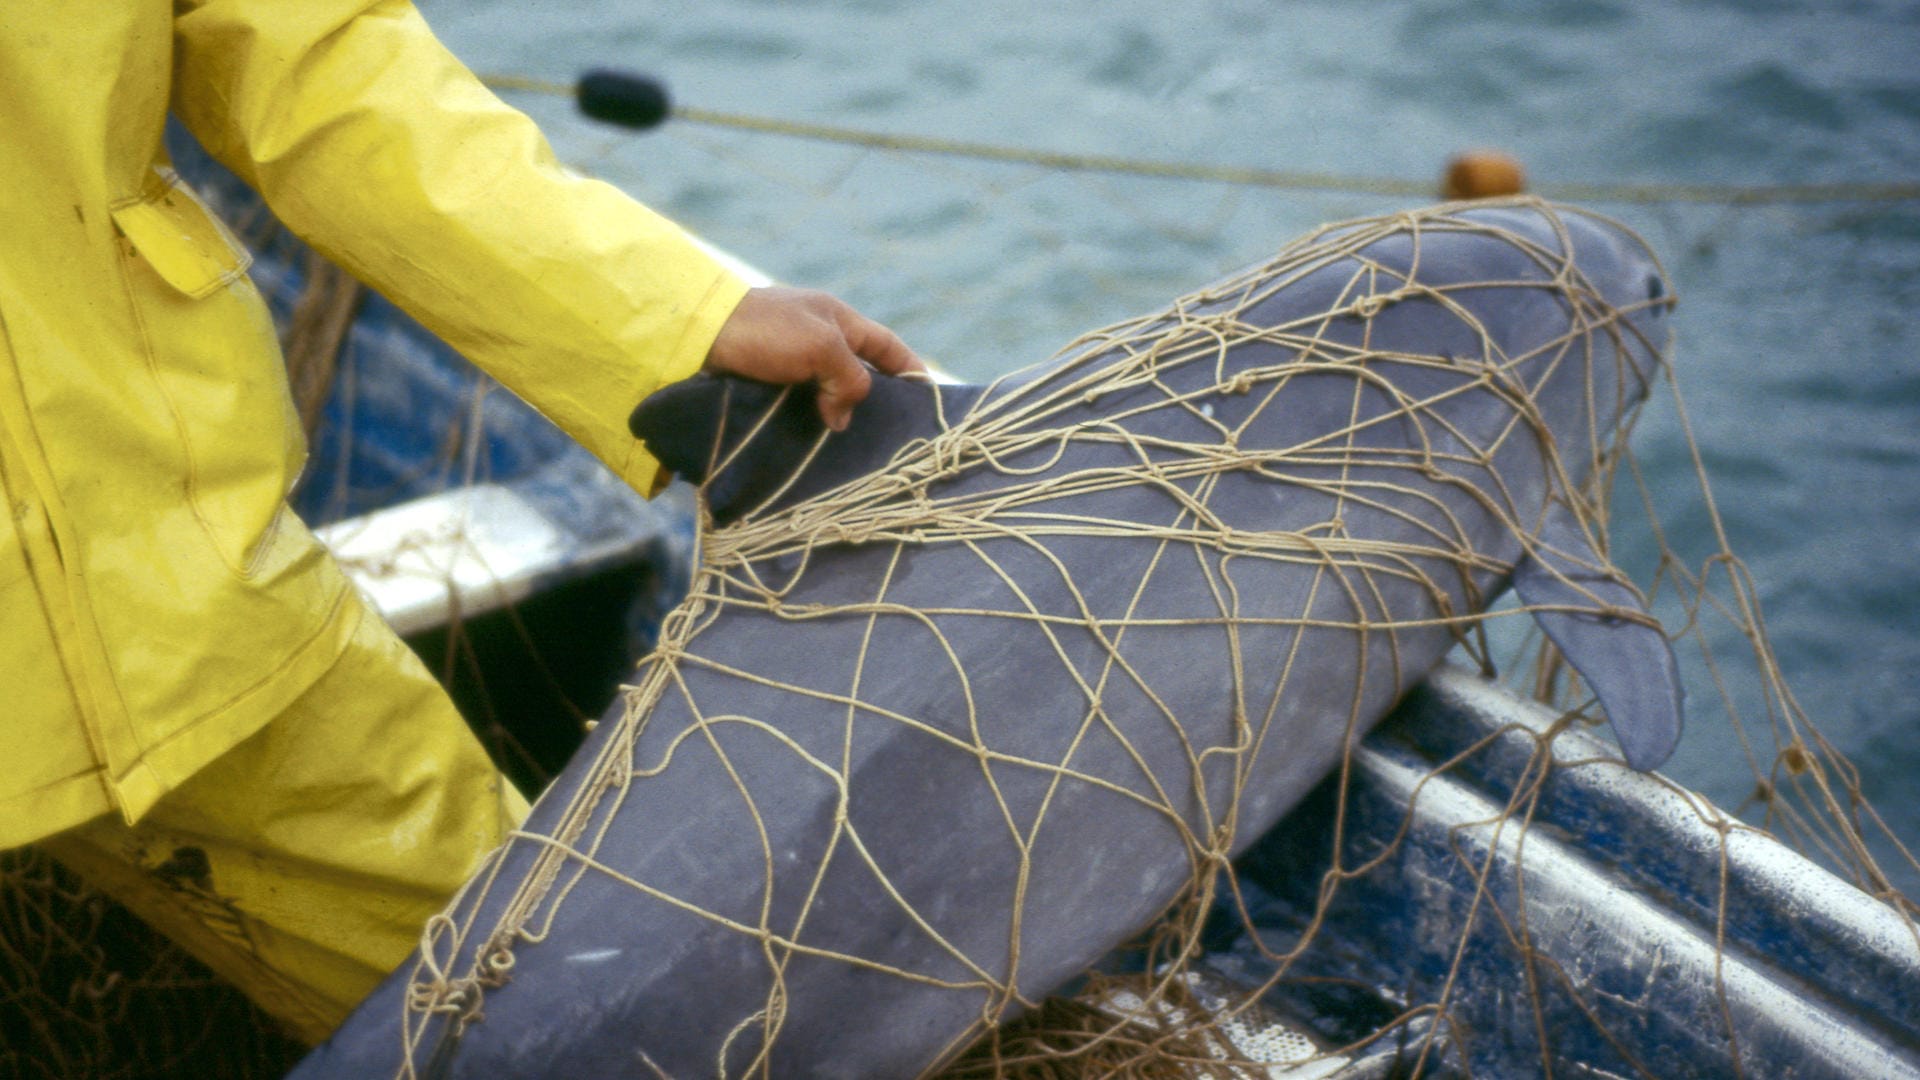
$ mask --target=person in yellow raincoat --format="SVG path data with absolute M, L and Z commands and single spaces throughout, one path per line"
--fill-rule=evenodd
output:
M 0 7 L 0 523 L 0 686 L 0 850 L 36 841 L 181 942 L 300 1035 L 316 1041 L 413 946 L 420 926 L 525 812 L 436 685 L 283 502 L 306 453 L 269 317 L 246 274 L 249 257 L 170 169 L 161 141 L 169 108 L 297 234 L 413 314 L 645 492 L 658 467 L 625 429 L 626 414 L 649 392 L 706 366 L 778 381 L 820 380 L 823 414 L 838 428 L 867 389 L 865 360 L 890 373 L 920 366 L 894 335 L 819 292 L 748 289 L 668 223 L 607 186 L 563 171 L 532 123 L 497 100 L 441 46 L 409 3 L 368 0 L 127 0 L 106 4 L 10 4 Z

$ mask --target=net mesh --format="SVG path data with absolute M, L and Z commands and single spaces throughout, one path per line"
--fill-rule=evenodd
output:
M 950 1053 L 984 1037 L 954 1075 L 1253 1075 L 1213 1019 L 1181 1021 L 1208 914 L 1239 893 L 1231 858 L 1322 770 L 1348 775 L 1358 736 L 1450 648 L 1485 671 L 1506 670 L 1570 719 L 1597 719 L 1591 693 L 1545 638 L 1519 630 L 1504 662 L 1489 623 L 1524 624 L 1541 609 L 1485 602 L 1521 557 L 1552 565 L 1568 597 L 1551 606 L 1624 622 L 1651 621 L 1594 586 L 1615 572 L 1538 539 L 1549 506 L 1570 510 L 1599 552 L 1618 542 L 1612 510 L 1619 478 L 1641 487 L 1624 435 L 1659 348 L 1636 317 L 1670 305 L 1664 290 L 1611 298 L 1582 274 L 1566 211 L 1523 200 L 1508 218 L 1448 206 L 1323 229 L 1269 262 L 1154 315 L 1094 332 L 1033 373 L 1011 377 L 897 452 L 884 469 L 706 533 L 690 597 L 666 622 L 660 643 L 552 826 L 517 838 L 538 854 L 429 927 L 403 1025 L 416 1047 L 441 1019 L 476 1020 L 525 947 L 567 924 L 576 889 L 627 889 L 637 912 L 672 908 L 704 940 L 738 937 L 762 955 L 764 994 L 730 1017 L 717 1065 L 722 1075 L 773 1075 L 784 1028 L 815 1020 L 789 973 L 823 961 L 887 975 L 903 996 L 927 989 L 971 995 L 973 1020 L 954 1032 Z M 1721 533 L 1703 565 L 1673 553 L 1650 506 L 1637 522 L 1661 556 L 1644 589 L 1679 614 L 1669 633 L 1721 675 L 1704 626 L 1723 620 L 1746 642 L 1766 703 L 1767 739 L 1753 739 L 1769 824 L 1899 911 L 1911 936 L 1914 912 L 1877 863 L 1850 767 L 1796 707 L 1770 654 L 1751 585 Z M 1151 932 L 1139 972 L 1117 983 L 1137 1006 L 1124 1017 L 1036 998 L 1066 972 L 1045 941 L 1077 917 L 1049 865 L 1101 814 L 1133 820 L 1133 843 L 1180 870 L 1142 914 L 1171 911 Z M 902 844 L 861 793 L 888 780 L 859 765 L 889 737 L 913 747 L 895 762 L 959 759 L 973 786 L 939 791 L 969 861 L 1003 868 L 1012 894 L 978 900 L 959 923 L 933 914 L 943 886 L 911 881 L 924 834 Z M 723 901 L 607 842 L 614 814 L 648 819 L 650 786 L 696 759 L 711 765 L 712 821 L 699 862 L 736 866 Z M 921 931 L 922 952 L 849 945 L 820 906 L 866 903 L 864 918 Z M 792 834 L 760 808 L 793 803 L 793 787 L 820 789 L 831 826 L 792 864 Z M 1403 1022 L 1427 1020 L 1408 1057 L 1415 1072 L 1438 1063 L 1454 979 L 1429 1000 L 1407 1001 Z M 1544 737 L 1495 825 L 1523 836 L 1553 760 Z M 1459 281 L 1432 236 L 1482 237 L 1495 275 Z M 1505 920 L 1533 983 L 1525 917 L 1488 901 L 1493 860 L 1470 862 L 1482 918 Z M 1293 941 L 1262 949 L 1275 964 L 1263 986 L 1223 1012 L 1229 1021 L 1316 949 L 1312 924 Z M 1336 801 L 1323 906 L 1391 853 L 1345 863 Z M 1557 316 L 1552 330 L 1495 337 L 1486 312 L 1540 301 Z M 794 659 L 742 655 L 743 625 L 780 627 L 806 643 Z M 1316 291 L 1326 304 L 1276 324 L 1250 316 L 1284 289 Z M 1249 525 L 1249 484 L 1282 490 L 1282 525 Z M 889 655 L 906 647 L 931 657 L 908 692 L 887 675 Z M 1417 311 L 1429 347 L 1408 348 L 1398 316 Z M 1302 427 L 1301 397 L 1340 421 Z M 948 589 L 965 573 L 991 582 L 986 590 Z M 1010 655 L 1027 658 L 1013 679 L 995 677 Z M 717 476 L 738 460 L 716 447 Z M 1721 837 L 1746 827 L 1716 816 Z
M 283 1075 L 304 1050 L 235 990 L 181 950 L 35 848 L 0 853 L 0 1076 L 54 1080 L 83 1077 L 111 1080 L 185 1075 L 236 1080 Z
M 1250 467 L 1299 478 L 1326 497 L 1389 516 L 1406 514 L 1403 475 L 1434 467 L 1498 473 L 1484 454 L 1394 461 L 1365 446 L 1360 420 L 1319 445 L 1228 449 L 1216 424 L 1204 438 L 1157 444 L 1107 428 L 1066 436 L 1053 420 L 1099 397 L 1143 391 L 1159 398 L 1141 409 L 1198 413 L 1201 396 L 1229 389 L 1237 400 L 1260 400 L 1282 376 L 1182 390 L 1161 385 L 1163 369 L 1206 364 L 1238 330 L 1216 295 L 1177 304 L 1170 319 L 1135 320 L 1079 341 L 1067 353 L 1091 355 L 1130 340 L 1145 360 L 1117 382 L 1061 381 L 1005 397 L 998 408 L 951 420 L 948 434 L 904 456 L 886 476 L 707 537 L 693 593 L 645 668 L 623 724 L 633 733 L 600 763 L 615 782 L 595 795 L 613 799 L 656 763 L 633 756 L 645 719 L 662 696 L 681 692 L 701 662 L 699 634 L 720 612 L 753 609 L 783 620 L 876 622 L 885 598 L 805 608 L 789 605 L 782 584 L 819 549 L 856 542 L 874 550 L 966 549 L 1105 534 L 1196 560 L 1213 611 L 1194 619 L 1230 642 L 1229 624 L 1259 625 L 1233 610 L 1232 562 L 1321 566 L 1350 609 L 1344 616 L 1305 609 L 1267 621 L 1279 634 L 1317 625 L 1385 640 L 1439 626 L 1469 662 L 1578 721 L 1598 719 L 1589 691 L 1516 605 L 1480 612 L 1473 583 L 1504 570 L 1442 535 L 1385 545 L 1349 530 L 1298 531 L 1280 541 L 1246 535 L 1208 512 L 1206 485 Z M 1692 506 L 1662 504 L 1619 430 L 1633 415 L 1594 425 L 1575 448 L 1548 439 L 1524 392 L 1513 394 L 1514 431 L 1538 443 L 1601 550 L 1624 554 L 1678 647 L 1697 698 L 1717 699 L 1754 772 L 1746 822 L 1702 811 L 1725 843 L 1743 830 L 1765 829 L 1894 908 L 1912 936 L 1919 907 L 1898 886 L 1920 867 L 1863 795 L 1857 771 L 1796 703 L 1773 657 L 1753 582 L 1721 526 L 1677 383 L 1664 377 L 1657 390 L 1675 416 L 1699 498 Z M 1208 763 L 1246 757 L 1260 726 L 1278 715 L 1253 706 L 1226 739 L 1192 746 L 1191 788 L 1211 785 L 1206 796 L 1133 791 L 1128 797 L 1178 832 L 1189 879 L 1135 948 L 1134 972 L 1101 974 L 1076 997 L 1039 999 L 1006 967 L 971 963 L 986 1005 L 968 1048 L 947 1075 L 971 1077 L 1275 1076 L 1229 1032 L 1263 997 L 1315 968 L 1318 921 L 1279 936 L 1247 916 L 1243 930 L 1272 963 L 1261 983 L 1230 1000 L 1196 1000 L 1189 979 L 1220 910 L 1246 914 L 1231 866 L 1243 772 L 1212 783 Z M 132 928 L 99 896 L 33 852 L 16 852 L 0 868 L 0 1018 L 6 1027 L 0 1072 L 23 1075 L 277 1075 L 300 1050 L 179 951 Z M 1096 627 L 1111 665 L 1059 667 L 1084 698 L 1098 700 L 1109 680 L 1151 685 L 1132 665 L 1126 643 L 1161 629 L 1126 605 L 1104 611 L 1101 596 L 1077 596 L 1078 614 L 1010 605 L 991 613 L 1044 636 L 1052 626 Z M 1522 356 L 1487 356 L 1493 369 L 1628 334 L 1621 310 L 1591 293 L 1535 239 L 1515 238 L 1543 270 L 1526 284 L 1554 292 L 1574 315 L 1564 336 Z M 1413 1073 L 1443 1070 L 1452 977 L 1438 995 L 1411 1001 L 1368 1036 L 1325 1042 L 1315 1052 L 1330 1061 L 1400 1032 Z M 1380 370 L 1452 367 L 1458 357 L 1375 354 L 1302 325 L 1280 329 L 1274 345 L 1318 353 L 1362 398 Z M 1153 528 L 1060 514 L 1057 501 L 1129 488 L 1155 490 L 1182 510 Z M 1390 268 L 1362 266 L 1331 312 L 1365 321 L 1406 298 L 1447 299 Z M 1516 946 L 1515 993 L 1535 994 L 1554 963 L 1529 951 L 1524 920 L 1491 899 L 1490 864 L 1463 853 L 1483 920 L 1503 921 Z M 449 934 L 511 953 L 533 917 L 557 910 L 551 865 L 503 928 L 436 924 L 441 954 Z M 1367 238 L 1448 221 L 1445 212 L 1417 219 L 1397 215 L 1321 234 L 1283 258 L 1347 257 Z M 1098 444 L 1104 463 L 1067 487 L 1019 484 L 1016 473 L 1077 441 Z M 1555 763 L 1546 738 L 1516 779 L 1499 823 L 1522 835 Z M 469 1008 L 492 980 L 482 972 L 447 972 L 414 1001 L 424 1009 Z M 1335 800 L 1334 867 L 1322 886 L 1323 905 L 1384 862 L 1386 851 L 1355 858 L 1341 850 Z M 927 493 L 963 468 L 1000 475 L 992 494 L 945 501 Z M 790 928 L 751 921 L 729 928 L 768 940 L 777 988 L 778 957 L 806 950 Z M 776 989 L 742 1030 L 775 1046 L 786 1004 Z M 1117 784 L 1048 758 L 1003 763 L 1080 782 Z M 559 864 L 598 865 L 590 838 L 577 832 L 552 849 Z M 1517 536 L 1531 535 L 1516 500 L 1495 495 L 1496 516 Z M 872 706 L 852 683 L 812 695 L 851 709 Z M 993 755 L 985 741 L 929 730 L 942 746 Z M 1336 740 L 1335 776 L 1349 774 L 1357 729 Z M 1419 417 L 1432 403 L 1416 396 L 1370 419 Z M 1130 217 L 1141 211 L 1131 193 L 1101 182 L 1097 187 Z M 982 615 L 925 605 L 908 617 L 932 622 Z M 1247 702 L 1264 704 L 1243 664 L 1233 683 Z M 1283 666 L 1266 669 L 1270 702 L 1293 678 Z M 1411 610 L 1378 599 L 1382 581 L 1404 588 Z M 1038 831 L 1002 836 L 1023 860 Z M 1333 715 L 1349 721 L 1372 707 L 1353 699 Z M 844 779 L 830 756 L 815 755 L 822 775 Z M 698 731 L 738 721 L 699 713 Z M 984 1019 L 1006 1013 L 1010 1023 L 990 1032 Z M 1691 524 L 1679 533 L 1662 523 L 1677 516 Z M 1037 235 L 1058 230 L 1036 214 Z

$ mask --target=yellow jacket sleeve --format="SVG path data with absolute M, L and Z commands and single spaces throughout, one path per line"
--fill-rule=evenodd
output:
M 172 108 L 214 156 L 250 183 L 295 233 L 391 299 L 577 439 L 638 489 L 651 492 L 658 467 L 626 429 L 626 416 L 647 393 L 694 372 L 747 286 L 694 245 L 679 228 L 606 184 L 565 172 L 530 119 L 502 104 L 440 44 L 410 3 L 328 0 L 273 5 L 252 0 L 178 0 Z

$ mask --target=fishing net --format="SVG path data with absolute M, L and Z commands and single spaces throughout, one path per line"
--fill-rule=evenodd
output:
M 1505 672 L 1557 715 L 1507 779 L 1507 804 L 1477 825 L 1520 845 L 1559 772 L 1626 770 L 1611 754 L 1566 761 L 1555 741 L 1600 719 L 1592 691 L 1530 623 L 1544 613 L 1649 623 L 1611 591 L 1612 569 L 1540 538 L 1551 506 L 1569 513 L 1598 553 L 1623 548 L 1616 496 L 1642 487 L 1626 438 L 1665 341 L 1647 329 L 1672 302 L 1659 278 L 1607 294 L 1583 270 L 1600 234 L 1568 223 L 1586 216 L 1524 200 L 1490 212 L 1451 206 L 1330 226 L 1254 269 L 1148 316 L 1090 334 L 1038 369 L 998 381 L 871 473 L 805 493 L 814 444 L 740 521 L 704 533 L 697 575 L 625 703 L 549 797 L 549 810 L 425 937 L 402 1024 L 410 1047 L 428 1047 L 441 1024 L 483 1023 L 489 994 L 525 977 L 528 950 L 581 920 L 577 896 L 624 891 L 636 919 L 658 919 L 663 936 L 750 947 L 758 973 L 702 956 L 750 989 L 705 1072 L 770 1077 L 788 1026 L 822 1022 L 794 973 L 838 965 L 887 976 L 899 996 L 950 994 L 970 1002 L 942 1051 L 970 1049 L 953 1076 L 1267 1075 L 1222 1028 L 1291 983 L 1324 979 L 1319 916 L 1393 858 L 1398 837 L 1356 852 L 1342 830 L 1361 736 L 1449 650 L 1483 673 Z M 1747 645 L 1766 706 L 1752 743 L 1767 824 L 1895 908 L 1913 938 L 1915 908 L 1892 887 L 1864 837 L 1876 822 L 1855 797 L 1849 766 L 1797 709 L 1770 654 L 1751 585 L 1717 531 L 1703 560 L 1673 549 L 1651 505 L 1630 522 L 1655 560 L 1641 587 L 1667 612 L 1666 634 L 1722 677 L 1708 624 L 1725 621 Z M 1324 1032 L 1307 1058 L 1342 1063 L 1388 1043 L 1413 1072 L 1464 1067 L 1473 1034 L 1450 1014 L 1467 935 L 1496 924 L 1511 945 L 1515 996 L 1592 992 L 1565 975 L 1579 959 L 1535 949 L 1524 906 L 1524 858 L 1504 887 L 1472 844 L 1458 845 L 1471 908 L 1451 972 L 1361 1035 Z M 1235 877 L 1233 858 L 1324 773 L 1337 779 L 1312 826 L 1327 860 L 1303 926 L 1264 927 Z M 1075 937 L 1088 919 L 1146 933 L 1072 1003 L 1038 999 L 1072 968 L 1046 937 Z M 704 879 L 621 850 L 609 821 L 699 815 Z M 1129 879 L 1096 896 L 1054 873 L 1100 819 L 1127 821 L 1125 847 L 1154 853 L 1102 871 Z M 1224 921 L 1265 965 L 1256 985 L 1196 1006 L 1195 978 Z M 957 842 L 894 826 L 903 808 L 882 762 L 926 773 L 922 793 Z M 1546 606 L 1486 605 L 1523 557 L 1548 565 L 1562 591 Z M 751 463 L 782 404 L 742 420 L 744 448 L 717 442 L 709 491 Z M 1552 311 L 1551 328 L 1495 334 L 1489 311 Z M 1700 804 L 1695 812 L 1724 846 L 1752 828 Z M 1490 737 L 1419 777 L 1423 785 L 1494 752 Z M 1278 322 L 1255 316 L 1288 290 L 1318 300 Z M 1012 890 L 973 894 L 958 917 L 942 902 L 999 873 Z M 864 947 L 844 911 L 902 932 Z M 1538 1060 L 1551 1073 L 1559 1052 L 1542 1022 Z M 1660 1066 L 1617 1046 L 1626 1067 L 1654 1076 Z M 905 674 L 889 659 L 909 648 L 928 660 Z M 1462 250 L 1497 271 L 1461 277 Z M 1262 498 L 1288 510 L 1246 514 Z M 703 783 L 714 799 L 680 803 Z
M 103 894 L 34 848 L 0 853 L 0 1076 L 52 1080 L 81 1077 L 115 1080 L 182 1075 L 237 1080 L 283 1075 L 305 1049 L 264 1016 L 241 994 Z
M 1605 1031 L 1603 994 L 1566 975 L 1577 959 L 1534 948 L 1524 905 L 1526 859 L 1499 861 L 1473 842 L 1452 849 L 1470 915 L 1441 932 L 1455 961 L 1436 978 L 1366 995 L 1354 986 L 1393 967 L 1346 955 L 1328 930 L 1343 900 L 1389 878 L 1403 836 L 1349 830 L 1348 788 L 1365 768 L 1362 724 L 1431 665 L 1404 642 L 1438 629 L 1454 658 L 1550 706 L 1555 723 L 1468 742 L 1414 782 L 1499 770 L 1504 801 L 1476 827 L 1523 846 L 1539 809 L 1571 775 L 1627 773 L 1624 765 L 1573 740 L 1601 719 L 1590 692 L 1516 603 L 1481 609 L 1506 568 L 1439 524 L 1386 544 L 1368 535 L 1368 520 L 1426 519 L 1435 471 L 1485 495 L 1480 508 L 1512 536 L 1530 537 L 1538 519 L 1495 461 L 1504 444 L 1450 429 L 1445 386 L 1408 394 L 1393 387 L 1474 366 L 1507 393 L 1509 443 L 1530 445 L 1600 550 L 1631 571 L 1680 650 L 1695 717 L 1737 730 L 1756 780 L 1741 819 L 1689 802 L 1722 854 L 1764 829 L 1891 907 L 1919 951 L 1915 905 L 1896 885 L 1920 869 L 1862 796 L 1855 770 L 1800 709 L 1773 658 L 1754 585 L 1721 529 L 1676 384 L 1664 372 L 1654 391 L 1679 418 L 1685 463 L 1698 477 L 1699 502 L 1680 508 L 1656 499 L 1624 434 L 1636 413 L 1601 401 L 1589 428 L 1549 437 L 1524 378 L 1504 385 L 1497 374 L 1645 349 L 1632 317 L 1668 298 L 1624 305 L 1597 294 L 1553 243 L 1442 209 L 1325 229 L 1241 280 L 1075 342 L 1048 380 L 1011 379 L 872 480 L 803 499 L 705 536 L 695 582 L 594 763 L 595 777 L 540 871 L 524 881 L 510 919 L 482 925 L 451 918 L 429 927 L 428 953 L 509 956 L 563 916 L 569 884 L 606 871 L 591 825 L 666 761 L 641 749 L 658 702 L 677 695 L 695 707 L 687 739 L 724 747 L 738 727 L 773 733 L 771 717 L 720 715 L 687 689 L 720 671 L 700 643 L 716 619 L 753 613 L 781 623 L 856 627 L 838 656 L 854 668 L 836 687 L 733 671 L 721 675 L 908 729 L 937 751 L 972 754 L 1013 805 L 1024 775 L 1102 789 L 1175 838 L 1181 884 L 1134 939 L 1051 999 L 1018 978 L 1018 937 L 1003 920 L 995 951 L 950 950 L 967 974 L 931 976 L 980 995 L 979 1022 L 953 1036 L 952 1077 L 1304 1076 L 1389 1054 L 1403 1073 L 1440 1076 L 1463 1068 L 1477 1033 L 1453 1019 L 1457 998 L 1494 982 L 1521 1002 L 1568 995 Z M 105 901 L 41 857 L 17 852 L 0 869 L 4 1072 L 26 1075 L 160 1075 L 217 1061 L 237 1076 L 277 1074 L 298 1051 L 182 954 L 105 915 Z M 1005 621 L 1009 640 L 1061 641 L 1050 681 L 1070 689 L 1074 733 L 1112 734 L 1097 703 L 1129 694 L 1153 704 L 1161 736 L 1189 742 L 1188 770 L 1159 788 L 1078 766 L 1070 755 L 1005 754 L 982 732 L 917 724 L 859 683 L 859 659 L 902 633 L 975 618 Z M 1332 772 L 1286 825 L 1314 856 L 1283 864 L 1311 883 L 1291 908 L 1263 896 L 1229 857 L 1249 838 L 1245 765 L 1295 695 L 1329 693 L 1272 652 L 1303 633 L 1347 634 L 1372 664 L 1401 665 L 1379 701 L 1344 685 L 1320 711 L 1333 736 L 1315 770 Z M 1410 266 L 1373 263 L 1355 253 L 1384 237 L 1465 230 L 1502 236 L 1531 268 L 1500 286 L 1537 291 L 1567 313 L 1562 333 L 1519 350 L 1375 351 L 1350 331 L 1410 303 L 1466 308 L 1455 284 L 1428 286 Z M 1030 566 L 1010 571 L 1009 601 L 991 609 L 896 605 L 893 578 L 875 595 L 829 602 L 795 597 L 813 559 L 856 543 L 886 566 L 941 549 L 1002 566 L 1097 536 L 1154 552 L 1132 590 L 1079 590 L 1058 610 L 1027 602 Z M 1221 414 L 1271 405 L 1294 372 L 1179 382 L 1244 345 L 1310 358 L 1315 379 L 1342 382 L 1358 409 L 1351 424 L 1299 445 L 1239 445 Z M 1155 702 L 1156 638 L 1198 627 L 1233 658 L 1231 716 L 1211 726 Z M 752 913 L 723 927 L 765 943 L 772 990 L 741 1021 L 731 1075 L 761 1075 L 789 1010 L 779 972 L 814 946 L 796 921 Z M 1218 516 L 1210 492 L 1251 474 L 1347 509 L 1276 538 L 1250 535 Z M 1346 267 L 1320 318 L 1251 329 L 1233 318 L 1263 287 L 1335 265 Z M 470 1013 L 503 981 L 496 967 L 425 972 L 405 1028 L 417 1035 L 428 1018 Z M 1179 561 L 1208 609 L 1177 628 L 1138 610 L 1149 581 Z M 1328 589 L 1291 613 L 1248 614 L 1260 575 L 1318 566 Z M 1175 511 L 1152 522 L 1087 518 L 1062 503 L 1132 489 Z M 1110 419 L 1180 413 L 1193 431 L 1150 439 L 1070 418 L 1094 404 Z M 1047 814 L 981 838 L 1018 865 L 1045 846 Z M 1468 970 L 1467 942 L 1493 927 L 1510 969 Z M 1072 450 L 1092 453 L 1092 465 L 1031 483 L 1020 474 Z M 1425 431 L 1413 455 L 1372 445 L 1368 434 L 1398 424 Z M 851 779 L 832 742 L 803 748 L 827 784 Z M 861 845 L 860 819 L 851 814 L 834 829 L 843 861 Z M 1731 1010 L 1721 1012 L 1731 1073 L 1745 1069 Z M 1555 1071 L 1561 1034 L 1539 1025 L 1541 1071 Z M 1136 362 L 1096 374 L 1074 362 L 1127 350 Z M 773 891 L 758 863 L 740 890 L 756 902 Z M 1625 1074 L 1663 1076 L 1661 1064 L 1621 1052 Z M 1732 887 L 1722 890 L 1717 926 L 1744 918 Z M 1299 1016 L 1331 1003 L 1285 1035 L 1269 1004 Z M 993 477 L 980 491 L 949 492 L 960 475 Z M 927 974 L 894 970 L 904 987 L 927 985 Z M 834 961 L 874 969 L 873 957 L 839 954 Z

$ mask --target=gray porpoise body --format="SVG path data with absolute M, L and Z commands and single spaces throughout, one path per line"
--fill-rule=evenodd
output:
M 1171 392 L 1197 391 L 1238 370 L 1274 367 L 1286 374 L 1205 399 L 1214 420 L 1231 427 L 1261 409 L 1241 448 L 1302 446 L 1331 433 L 1349 459 L 1219 473 L 1205 505 L 1240 532 L 1326 535 L 1337 517 L 1349 536 L 1430 547 L 1438 536 L 1481 557 L 1470 573 L 1428 555 L 1411 574 L 1344 572 L 1125 535 L 1010 536 L 968 544 L 833 544 L 755 565 L 763 580 L 785 585 L 785 612 L 724 606 L 686 642 L 682 679 L 652 706 L 630 756 L 640 776 L 594 811 L 598 867 L 569 862 L 511 950 L 511 975 L 489 980 L 478 1020 L 406 1012 L 420 957 L 405 962 L 294 1075 L 360 1077 L 399 1073 L 411 1045 L 413 1076 L 915 1077 L 1010 1011 L 994 982 L 1038 998 L 1153 921 L 1190 880 L 1198 853 L 1188 836 L 1228 835 L 1236 853 L 1297 802 L 1455 643 L 1444 624 L 1357 631 L 1354 624 L 1439 617 L 1438 588 L 1453 614 L 1483 609 L 1524 566 L 1530 539 L 1552 529 L 1562 489 L 1532 428 L 1515 423 L 1514 395 L 1532 399 L 1576 485 L 1662 363 L 1666 285 L 1640 242 L 1598 218 L 1526 204 L 1454 212 L 1454 220 L 1502 227 L 1551 252 L 1569 243 L 1584 287 L 1630 317 L 1488 378 L 1487 340 L 1508 357 L 1526 357 L 1570 332 L 1568 296 L 1499 282 L 1542 281 L 1550 272 L 1521 245 L 1429 218 L 1418 239 L 1420 283 L 1489 283 L 1450 298 L 1397 297 L 1366 322 L 1343 314 L 1315 328 L 1324 341 L 1455 361 L 1453 368 L 1369 361 L 1373 382 L 1284 344 L 1256 341 L 1076 406 L 1048 424 L 1098 423 Z M 1673 677 L 1605 669 L 1665 649 L 1609 621 L 1562 616 L 1549 630 L 1596 686 L 1617 728 L 1664 729 L 1627 746 L 1637 765 L 1657 760 L 1678 732 L 1677 691 L 1635 701 L 1628 686 Z M 477 930 L 436 950 L 438 970 L 464 974 L 544 844 L 517 838 L 456 902 L 454 922 Z M 1139 486 L 1061 495 L 1008 516 L 1013 527 L 1049 513 L 1178 526 L 1189 510 L 1168 490 Z M 1252 306 L 1241 318 L 1268 327 L 1352 303 L 1352 255 L 1309 271 Z M 536 808 L 526 831 L 550 835 L 620 726 L 618 703 Z M 1078 441 L 1031 448 L 1004 466 L 1046 463 L 1061 477 L 1132 464 L 1140 443 Z M 1220 433 L 1192 410 L 1155 409 L 1124 421 L 1168 460 Z M 1069 357 L 983 390 L 946 391 L 961 408 L 1009 409 L 1067 375 Z M 938 482 L 939 498 L 988 493 L 1013 481 L 1002 471 L 975 467 Z M 1065 763 L 1074 775 L 982 756 L 887 717 L 888 712 L 1026 761 Z M 1363 257 L 1404 274 L 1415 247 L 1404 231 L 1370 244 Z M 885 449 L 830 462 L 812 488 L 887 459 Z M 898 609 L 806 619 L 807 607 L 877 601 Z M 1432 449 L 1424 476 L 1367 454 Z M 785 1008 L 767 1055 L 768 1003 L 782 964 Z M 1344 500 L 1326 484 L 1387 483 L 1372 501 Z M 967 612 L 1026 608 L 1076 621 L 1044 623 Z M 1202 622 L 1091 630 L 1131 614 Z M 1234 745 L 1249 723 L 1266 731 L 1250 753 L 1196 753 Z M 1416 426 L 1395 395 L 1438 399 Z M 761 718 L 785 736 L 745 723 L 697 723 L 701 716 Z M 844 818 L 841 790 L 819 762 L 846 771 Z M 1491 469 L 1467 460 L 1492 446 Z

